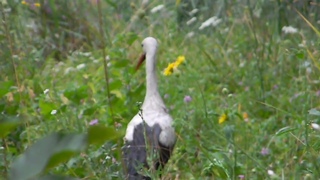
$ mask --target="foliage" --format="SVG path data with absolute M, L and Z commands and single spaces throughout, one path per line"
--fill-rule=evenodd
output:
M 188 0 L 164 1 L 137 1 L 90 0 L 84 1 L 42 0 L 12 1 L 1 0 L 0 55 L 0 177 L 15 179 L 31 178 L 48 179 L 123 179 L 121 157 L 122 138 L 128 122 L 138 111 L 137 103 L 143 101 L 145 90 L 145 75 L 143 71 L 135 71 L 135 64 L 141 52 L 140 41 L 147 36 L 154 36 L 159 40 L 158 69 L 160 91 L 173 117 L 178 139 L 173 156 L 166 167 L 163 179 L 265 179 L 269 178 L 298 179 L 319 179 L 320 122 L 319 103 L 320 92 L 319 35 L 319 1 L 280 1 L 232 1 Z M 177 57 L 185 57 L 184 61 L 173 71 L 172 62 L 176 62 Z M 171 70 L 167 77 L 162 74 L 166 68 Z

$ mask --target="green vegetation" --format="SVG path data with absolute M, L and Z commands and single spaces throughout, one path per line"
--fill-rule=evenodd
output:
M 140 42 L 149 35 L 159 39 L 158 69 L 160 91 L 173 117 L 178 139 L 173 156 L 165 168 L 164 179 L 320 179 L 320 110 L 320 39 L 320 1 L 314 1 L 309 4 L 304 1 L 271 1 L 259 0 L 235 1 L 187 0 L 165 1 L 156 0 L 141 4 L 141 1 L 91 0 L 68 1 L 62 0 L 17 1 L 1 0 L 0 57 L 0 178 L 23 179 L 27 178 L 56 179 L 60 176 L 79 179 L 123 179 L 121 157 L 121 151 L 126 125 L 137 112 L 145 93 L 145 73 L 143 68 L 135 72 L 135 65 L 141 52 Z M 180 55 L 186 60 L 166 76 L 162 73 L 169 63 L 175 62 Z M 204 22 L 213 16 L 211 23 L 208 27 Z

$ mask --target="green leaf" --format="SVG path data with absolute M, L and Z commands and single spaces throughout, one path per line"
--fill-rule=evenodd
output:
M 119 68 L 128 67 L 128 65 L 130 61 L 126 59 L 122 59 L 120 60 L 115 60 L 114 63 L 115 61 L 114 66 L 115 68 Z
M 50 115 L 52 111 L 52 110 L 56 110 L 56 105 L 54 103 L 45 101 L 46 100 L 40 100 L 39 102 L 39 106 L 41 114 L 45 116 Z
M 89 144 L 95 144 L 100 145 L 106 142 L 106 141 L 115 139 L 120 137 L 121 135 L 120 133 L 115 130 L 115 129 L 110 127 L 106 127 L 102 125 L 94 125 L 96 126 L 91 126 L 88 130 L 88 140 Z
M 14 160 L 11 167 L 10 172 L 10 179 L 17 180 L 32 179 L 46 169 L 54 167 L 58 164 L 69 160 L 74 153 L 79 152 L 85 148 L 87 144 L 85 135 L 72 134 L 66 135 L 58 133 L 54 133 L 42 139 L 41 139 L 29 148 L 26 151 L 26 152 Z
M 11 81 L 8 81 L 4 82 L 0 82 L 0 98 L 1 98 L 9 92 L 10 92 L 10 87 L 14 85 L 15 84 Z
M 308 111 L 310 115 L 313 115 L 320 116 L 320 111 L 316 109 L 312 109 Z
M 138 39 L 138 35 L 135 33 L 128 33 L 126 36 L 126 44 L 131 45 Z
M 300 51 L 295 54 L 298 59 L 304 59 L 304 52 Z
M 86 109 L 83 111 L 83 115 L 88 115 L 89 116 L 93 114 L 97 111 L 99 107 L 97 106 L 92 106 L 94 107 L 90 107 Z
M 12 119 L 0 120 L 0 138 L 3 138 L 8 134 L 15 128 L 19 125 L 20 121 L 16 118 L 14 118 Z M 0 115 L 0 119 L 4 119 L 6 118 L 2 115 Z
M 75 103 L 80 104 L 80 102 L 81 100 L 86 98 L 87 96 L 88 98 L 88 86 L 83 86 L 76 88 L 68 89 L 64 92 L 64 96 L 67 97 L 67 98 Z
M 277 136 L 281 136 L 279 135 L 285 134 L 289 132 L 293 131 L 297 128 L 293 128 L 288 126 L 283 128 L 282 128 L 278 130 L 275 134 Z

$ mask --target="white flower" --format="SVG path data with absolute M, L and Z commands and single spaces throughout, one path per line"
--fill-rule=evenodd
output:
M 65 69 L 65 74 L 67 74 L 75 70 L 75 68 L 71 67 L 69 67 Z
M 164 8 L 164 5 L 162 4 L 160 5 L 159 5 L 155 7 L 150 10 L 151 13 L 155 13 L 159 11 Z
M 194 9 L 188 13 L 191 17 L 192 16 L 198 12 L 199 10 L 196 8 Z
M 84 56 L 87 57 L 91 56 L 91 52 L 84 52 L 80 54 Z
M 298 32 L 298 29 L 291 26 L 284 26 L 282 29 L 282 31 L 286 34 L 293 34 Z
M 106 156 L 105 159 L 108 160 L 112 158 L 110 156 Z
M 268 175 L 273 176 L 275 176 L 276 175 L 273 170 L 269 170 L 267 171 Z
M 315 123 L 311 123 L 312 128 L 316 130 L 320 130 L 320 125 L 319 125 Z
M 209 26 L 213 26 L 214 27 L 218 25 L 222 20 L 218 18 L 215 16 L 214 16 L 210 18 L 204 22 L 203 22 L 199 28 L 199 30 L 201 30 Z
M 188 38 L 189 38 L 193 37 L 195 33 L 193 31 L 189 32 L 186 36 Z
M 77 65 L 76 69 L 80 70 L 81 69 L 85 68 L 86 66 L 87 65 L 83 63 L 78 65 Z
M 45 89 L 43 93 L 46 94 L 48 94 L 49 93 L 49 89 Z
M 189 25 L 195 22 L 197 19 L 198 18 L 194 17 L 192 18 L 185 23 L 188 25 Z
M 52 110 L 51 113 L 51 115 L 55 115 L 57 112 L 57 110 Z

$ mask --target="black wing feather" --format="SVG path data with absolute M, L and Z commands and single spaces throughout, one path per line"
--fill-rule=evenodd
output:
M 160 143 L 159 142 L 159 136 L 162 130 L 158 123 L 151 127 L 146 124 L 142 123 L 134 128 L 133 140 L 131 141 L 125 142 L 125 146 L 123 148 L 123 152 L 124 160 L 126 168 L 125 172 L 127 179 L 132 180 L 151 180 L 151 178 L 139 174 L 138 171 L 143 168 L 150 168 L 147 162 L 147 158 L 148 154 L 146 146 L 145 135 L 147 138 L 147 142 L 152 148 L 153 152 L 159 157 L 155 160 L 154 167 L 157 170 L 161 170 L 168 161 L 172 153 L 173 147 L 167 147 Z

